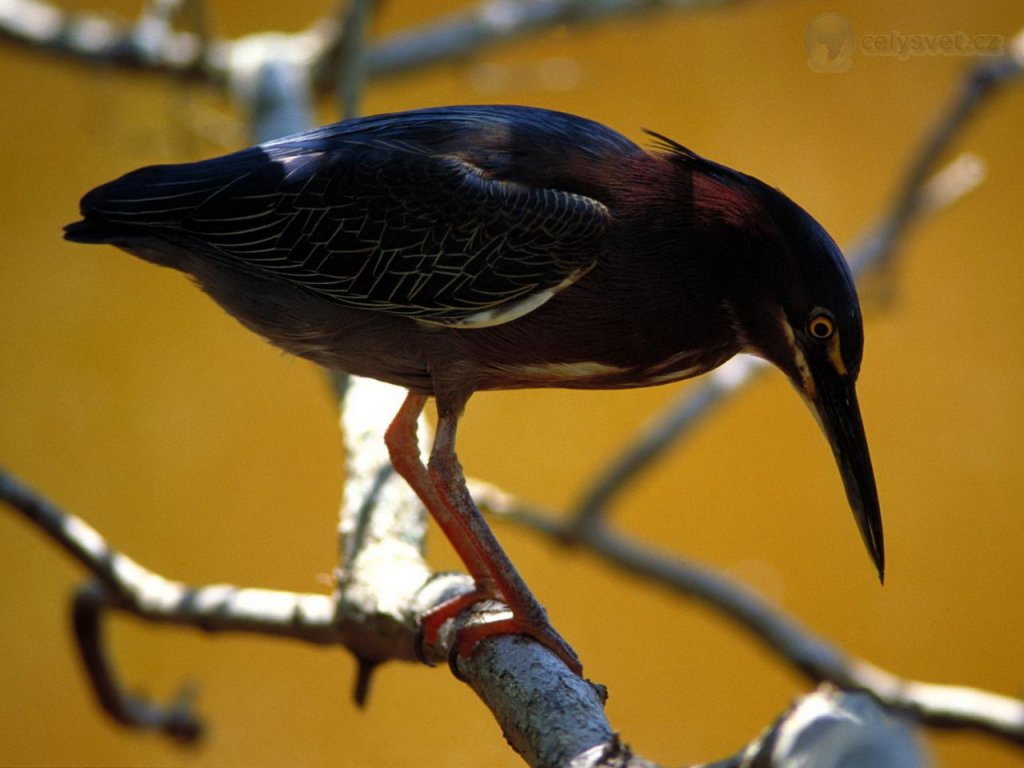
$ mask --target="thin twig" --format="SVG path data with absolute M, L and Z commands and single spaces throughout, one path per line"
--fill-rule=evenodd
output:
M 706 420 L 733 394 L 763 373 L 767 367 L 760 359 L 748 356 L 738 356 L 696 381 L 661 412 L 650 418 L 626 449 L 613 459 L 606 468 L 597 473 L 589 488 L 585 490 L 570 515 L 572 523 L 566 534 L 570 538 L 579 538 L 588 527 L 599 524 L 609 511 L 613 499 L 653 465 L 668 449 Z
M 199 740 L 203 733 L 203 723 L 194 710 L 195 689 L 190 686 L 183 686 L 179 694 L 166 705 L 161 706 L 144 697 L 131 694 L 119 681 L 110 658 L 104 632 L 104 615 L 112 603 L 116 602 L 102 585 L 94 581 L 79 588 L 73 602 L 73 626 L 82 661 L 99 703 L 116 721 L 133 728 L 159 731 L 182 743 L 190 743 Z
M 904 176 L 886 216 L 878 228 L 881 235 L 877 246 L 879 253 L 871 255 L 871 261 L 887 260 L 905 231 L 914 220 L 921 206 L 927 202 L 919 193 L 927 178 L 972 117 L 1003 87 L 1024 74 L 1024 28 L 1008 44 L 1005 53 L 997 58 L 983 60 L 965 73 L 961 80 L 959 91 L 944 112 L 938 114 L 933 128 L 923 141 Z
M 259 589 L 246 589 L 225 585 L 194 587 L 162 577 L 115 549 L 91 526 L 80 518 L 66 512 L 0 468 L 0 500 L 19 512 L 89 571 L 109 594 L 108 601 L 151 621 L 174 623 L 221 631 L 233 630 L 299 638 L 316 644 L 336 644 L 340 638 L 335 623 L 333 602 L 329 596 Z
M 342 26 L 334 80 L 337 101 L 343 118 L 351 118 L 360 114 L 360 107 L 367 74 L 367 31 L 374 9 L 374 0 L 349 0 Z

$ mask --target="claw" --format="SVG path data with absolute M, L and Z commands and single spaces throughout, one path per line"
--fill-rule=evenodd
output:
M 525 617 L 516 615 L 507 607 L 499 613 L 500 618 L 483 618 L 458 628 L 449 655 L 449 664 L 456 677 L 463 679 L 455 664 L 458 657 L 469 658 L 481 641 L 489 637 L 505 634 L 518 634 L 530 637 L 555 654 L 576 675 L 582 675 L 582 666 L 577 655 L 569 645 L 553 628 L 544 615 Z M 426 649 L 439 643 L 441 636 L 441 628 L 446 622 L 457 617 L 464 611 L 484 601 L 496 601 L 495 596 L 480 588 L 453 598 L 430 610 L 421 619 L 417 640 L 417 654 L 429 665 L 433 666 Z

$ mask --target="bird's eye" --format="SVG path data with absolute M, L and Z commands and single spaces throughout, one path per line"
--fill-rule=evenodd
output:
M 812 315 L 807 324 L 807 332 L 814 338 L 820 340 L 826 340 L 832 337 L 835 332 L 835 321 L 831 314 L 826 311 L 819 311 Z

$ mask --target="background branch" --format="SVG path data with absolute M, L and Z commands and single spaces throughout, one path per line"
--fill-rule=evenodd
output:
M 0 0 L 0 39 L 91 64 L 102 63 L 130 70 L 149 71 L 204 81 L 213 86 L 227 87 L 231 73 L 232 41 L 212 38 L 197 32 L 177 31 L 161 26 L 162 40 L 152 40 L 153 25 L 131 25 L 99 14 L 67 12 L 44 0 Z M 364 66 L 368 78 L 392 75 L 465 58 L 496 45 L 513 42 L 557 26 L 602 22 L 660 10 L 697 8 L 721 4 L 733 0 L 484 0 L 474 10 L 454 12 L 418 29 L 403 32 L 368 46 Z M 338 60 L 338 52 L 353 51 L 352 37 L 346 38 L 345 30 L 366 24 L 370 2 L 351 0 L 339 20 L 327 18 L 294 36 L 298 47 L 310 53 L 318 87 L 327 92 L 346 81 L 337 77 L 338 69 L 319 63 Z M 354 96 L 342 94 L 343 108 Z

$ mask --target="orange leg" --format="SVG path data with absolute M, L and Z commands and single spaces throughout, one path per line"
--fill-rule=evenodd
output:
M 504 552 L 470 496 L 454 449 L 456 428 L 459 414 L 457 410 L 439 408 L 439 422 L 428 468 L 423 465 L 416 434 L 417 419 L 425 404 L 426 396 L 410 393 L 387 431 L 385 439 L 395 471 L 406 480 L 444 532 L 475 581 L 476 590 L 440 605 L 423 617 L 422 626 L 425 643 L 435 642 L 443 623 L 480 599 L 496 599 L 506 604 L 513 614 L 510 618 L 496 620 L 464 629 L 456 640 L 459 655 L 469 656 L 478 642 L 486 637 L 498 634 L 524 634 L 532 637 L 550 649 L 578 675 L 582 670 L 579 660 L 572 649 L 550 625 L 543 607 L 535 599 Z

